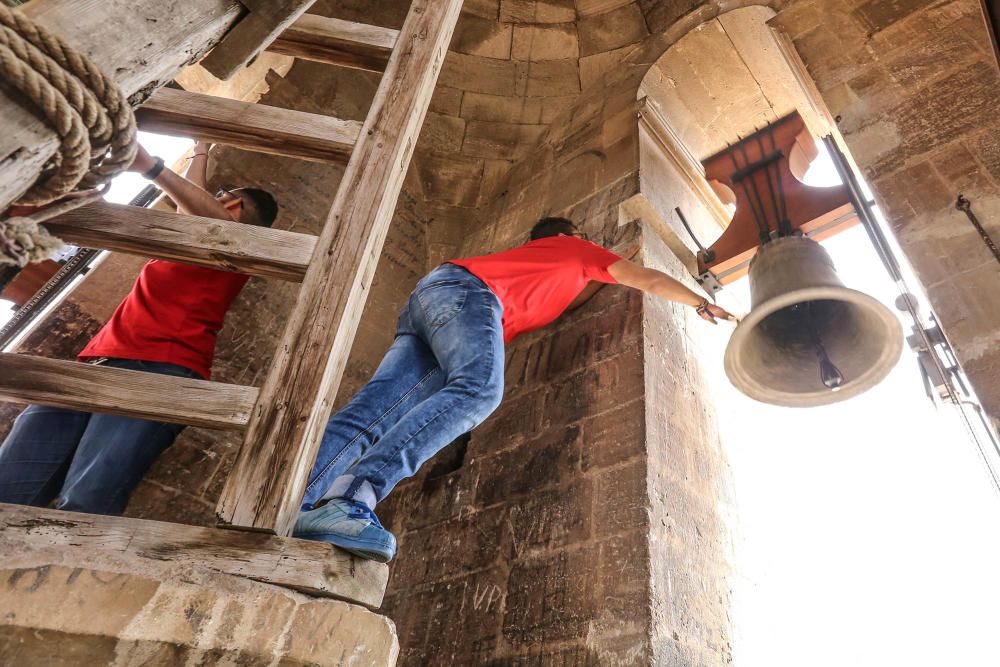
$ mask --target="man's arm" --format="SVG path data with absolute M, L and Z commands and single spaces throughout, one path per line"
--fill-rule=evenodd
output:
M 732 315 L 720 307 L 710 303 L 707 299 L 697 294 L 676 280 L 660 271 L 640 266 L 623 259 L 608 267 L 608 272 L 621 284 L 650 293 L 665 299 L 697 308 L 700 317 L 715 324 L 717 317 L 723 319 L 732 319 Z
M 199 141 L 194 145 L 192 154 L 188 159 L 188 166 L 184 174 L 184 178 L 201 188 L 206 189 L 207 156 L 212 144 Z
M 186 214 L 225 220 L 234 220 L 226 208 L 210 194 L 201 187 L 165 167 L 153 181 L 158 186 L 177 204 L 178 211 Z M 151 156 L 140 146 L 135 160 L 128 170 L 144 174 L 155 166 L 156 160 Z
M 584 289 L 571 303 L 567 308 L 567 311 L 572 311 L 586 303 L 590 299 L 608 283 L 595 281 L 591 281 Z M 620 256 L 626 259 L 632 259 L 638 254 L 641 248 L 638 244 L 634 244 L 627 247 L 620 252 L 613 248 L 611 252 L 618 252 Z

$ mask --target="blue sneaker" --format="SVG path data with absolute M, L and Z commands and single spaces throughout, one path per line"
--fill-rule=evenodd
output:
M 337 498 L 316 509 L 299 514 L 293 533 L 293 537 L 330 543 L 360 557 L 383 563 L 390 561 L 396 553 L 396 540 L 392 533 L 384 529 L 375 515 L 366 505 L 350 499 Z

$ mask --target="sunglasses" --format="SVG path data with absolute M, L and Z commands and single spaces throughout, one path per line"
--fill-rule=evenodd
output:
M 221 187 L 215 192 L 214 196 L 217 200 L 228 194 L 231 199 L 228 201 L 222 203 L 227 208 L 232 208 L 238 206 L 242 206 L 242 197 L 230 188 L 225 187 Z

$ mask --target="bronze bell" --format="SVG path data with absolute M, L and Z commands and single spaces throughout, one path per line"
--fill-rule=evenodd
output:
M 843 286 L 829 255 L 819 243 L 802 236 L 789 236 L 776 239 L 761 246 L 751 263 L 749 270 L 752 310 L 736 329 L 725 352 L 725 370 L 732 383 L 746 395 L 762 402 L 791 407 L 818 406 L 842 401 L 862 393 L 882 381 L 899 359 L 902 347 L 901 325 L 891 311 L 871 296 Z

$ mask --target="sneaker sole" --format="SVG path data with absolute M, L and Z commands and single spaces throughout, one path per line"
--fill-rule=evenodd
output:
M 383 550 L 378 550 L 382 545 L 371 541 L 348 537 L 337 533 L 295 533 L 294 538 L 325 542 L 331 544 L 362 558 L 382 563 L 387 563 L 393 558 L 395 552 L 388 554 Z

